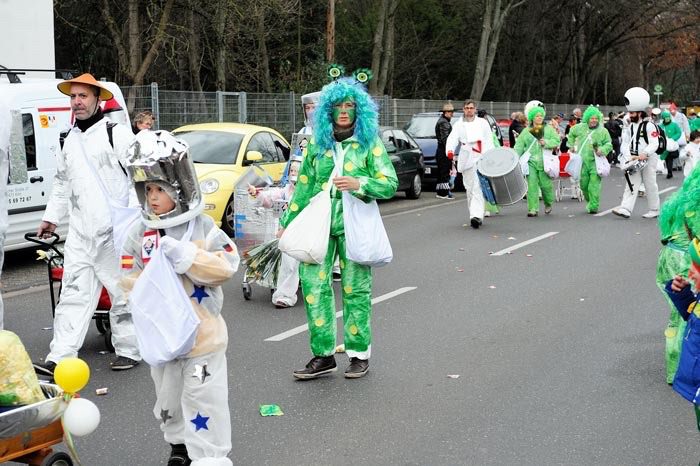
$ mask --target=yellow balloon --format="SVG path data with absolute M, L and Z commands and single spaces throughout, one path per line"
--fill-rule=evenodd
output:
M 65 358 L 59 362 L 54 371 L 54 377 L 55 381 L 66 393 L 73 394 L 79 391 L 87 385 L 90 375 L 90 371 L 88 365 L 82 359 L 76 358 Z

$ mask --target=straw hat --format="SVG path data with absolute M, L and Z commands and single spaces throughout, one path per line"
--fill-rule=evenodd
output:
M 99 88 L 100 90 L 99 98 L 103 101 L 107 101 L 113 98 L 113 94 L 89 73 L 85 73 L 73 79 L 63 81 L 57 85 L 58 90 L 65 95 L 70 96 L 71 84 L 81 84 L 93 86 Z
M 455 110 L 454 106 L 451 103 L 447 102 L 446 104 L 442 104 L 442 111 L 445 112 L 454 112 Z

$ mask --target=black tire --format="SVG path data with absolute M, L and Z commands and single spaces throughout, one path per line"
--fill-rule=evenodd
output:
M 422 180 L 420 174 L 416 172 L 409 188 L 405 192 L 407 198 L 412 199 L 418 199 L 422 192 Z
M 67 453 L 61 452 L 57 452 L 52 454 L 47 457 L 42 461 L 41 466 L 73 466 L 74 464 L 72 459 Z
M 115 353 L 115 349 L 112 343 L 112 334 L 111 330 L 108 330 L 103 334 L 106 348 L 109 352 L 114 353 Z
M 110 330 L 110 325 L 109 318 L 108 314 L 103 317 L 98 315 L 95 319 L 95 324 L 97 329 L 99 333 L 103 335 Z
M 224 213 L 221 220 L 221 229 L 230 237 L 235 237 L 234 226 L 234 199 L 233 194 L 228 201 L 225 208 Z
M 244 283 L 243 282 L 242 287 L 243 296 L 245 300 L 250 300 L 252 296 L 252 289 L 249 283 Z

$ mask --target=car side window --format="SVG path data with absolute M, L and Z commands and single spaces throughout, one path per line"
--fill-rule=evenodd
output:
M 271 163 L 278 162 L 277 150 L 268 132 L 258 132 L 251 139 L 246 150 L 246 153 L 250 151 L 259 151 L 262 155 L 262 159 L 258 163 L 264 164 L 265 163 Z
M 22 120 L 24 140 L 26 159 L 27 171 L 37 170 L 36 145 L 34 126 L 32 115 L 28 113 L 24 113 L 22 116 Z
M 391 130 L 382 131 L 381 136 L 382 141 L 388 153 L 396 150 L 396 143 L 395 139 Z
M 276 161 L 280 162 L 284 162 L 289 160 L 290 154 L 290 146 L 283 140 L 274 134 L 271 133 L 271 136 L 276 149 L 277 155 L 277 159 Z
M 401 131 L 396 130 L 393 131 L 396 142 L 394 143 L 399 151 L 407 150 L 411 149 L 411 146 L 406 135 Z

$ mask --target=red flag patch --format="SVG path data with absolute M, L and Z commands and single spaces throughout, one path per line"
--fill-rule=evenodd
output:
M 658 138 L 659 134 L 657 131 L 655 131 L 651 133 L 651 136 L 656 138 L 657 136 Z

